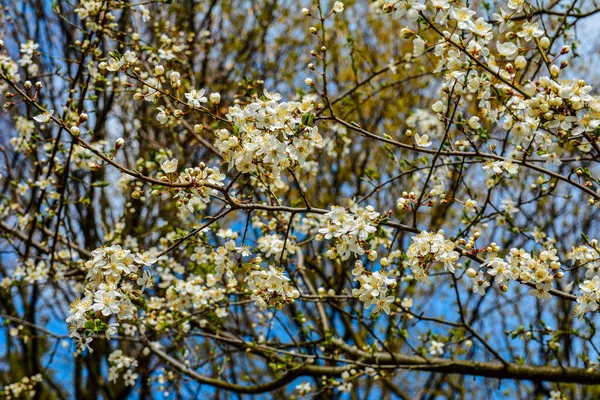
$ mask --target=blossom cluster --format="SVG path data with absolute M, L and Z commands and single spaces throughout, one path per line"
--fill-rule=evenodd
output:
M 280 255 L 284 250 L 288 254 L 293 254 L 297 251 L 297 247 L 294 242 L 289 237 L 287 241 L 279 234 L 266 234 L 258 238 L 257 242 L 257 246 L 260 251 L 264 253 L 265 257 L 270 257 L 276 255 Z
M 396 287 L 397 281 L 390 277 L 388 273 L 383 270 L 375 272 L 369 273 L 365 270 L 362 260 L 356 260 L 354 269 L 352 271 L 353 281 L 359 281 L 360 287 L 352 290 L 352 295 L 364 303 L 366 308 L 373 306 L 372 313 L 376 314 L 382 310 L 387 314 L 391 314 L 390 306 L 396 299 L 391 290 Z
M 573 267 L 578 267 L 582 266 L 586 268 L 585 277 L 589 279 L 595 276 L 600 276 L 600 254 L 597 239 L 590 240 L 590 246 L 584 245 L 573 247 L 571 251 L 567 252 L 566 258 L 571 261 Z
M 451 272 L 455 272 L 455 262 L 459 259 L 459 254 L 455 249 L 454 243 L 445 239 L 443 230 L 436 233 L 424 231 L 412 238 L 412 242 L 409 246 L 406 253 L 407 263 L 411 270 L 415 278 L 419 281 L 429 282 L 429 271 L 432 265 L 438 263 L 443 264 L 444 271 Z
M 210 196 L 218 194 L 218 188 L 222 187 L 226 176 L 220 172 L 217 167 L 208 167 L 202 162 L 196 167 L 192 168 L 190 167 L 179 173 L 177 168 L 178 164 L 178 159 L 165 160 L 161 165 L 161 169 L 166 175 L 165 180 L 186 185 L 186 187 L 179 187 L 172 189 L 175 192 L 174 197 L 177 201 L 176 205 L 179 207 L 185 206 L 188 211 L 192 214 L 197 208 L 204 209 L 206 204 L 210 202 Z M 162 193 L 156 189 L 152 194 L 157 195 Z
M 237 246 L 234 239 L 226 241 L 224 245 L 217 248 L 214 253 L 215 273 L 219 276 L 225 275 L 226 278 L 233 281 L 235 278 L 234 272 L 238 264 L 240 257 L 249 257 L 251 254 L 247 248 Z
M 592 311 L 593 312 L 598 311 L 600 304 L 600 276 L 595 276 L 591 279 L 586 280 L 581 284 L 578 285 L 583 295 L 577 297 L 577 301 L 578 305 L 576 308 L 575 312 L 577 315 L 581 315 L 587 312 Z
M 279 309 L 286 303 L 290 303 L 300 296 L 300 292 L 292 285 L 290 278 L 286 276 L 282 270 L 270 265 L 268 270 L 262 269 L 252 271 L 246 280 L 249 289 L 252 293 L 251 297 L 255 302 L 259 309 L 264 310 L 268 307 L 274 307 Z
M 29 398 L 33 398 L 36 394 L 36 386 L 44 380 L 41 374 L 37 374 L 30 377 L 23 377 L 21 381 L 10 384 L 5 386 L 0 390 L 0 394 L 7 400 L 14 399 Z
M 109 380 L 114 383 L 121 375 L 123 378 L 126 386 L 134 386 L 136 379 L 140 376 L 135 371 L 135 369 L 138 365 L 138 361 L 133 358 L 123 354 L 122 350 L 118 349 L 110 354 L 108 358 L 109 368 Z
M 78 7 L 74 10 L 80 19 L 85 23 L 85 27 L 93 31 L 99 31 L 105 26 L 110 29 L 114 29 L 119 25 L 115 23 L 115 16 L 110 13 L 111 4 L 101 0 L 81 0 L 78 5 Z
M 221 236 L 229 238 L 223 245 L 216 248 L 210 253 L 202 246 L 197 247 L 191 257 L 193 262 L 214 265 L 214 274 L 208 274 L 204 282 L 201 277 L 191 278 L 181 285 L 176 282 L 169 287 L 168 295 L 174 297 L 167 303 L 171 305 L 191 301 L 196 310 L 217 307 L 215 311 L 217 316 L 224 317 L 228 314 L 225 306 L 219 308 L 217 304 L 224 301 L 228 288 L 235 288 L 238 284 L 238 272 L 242 273 L 242 278 L 247 290 L 251 293 L 251 298 L 261 310 L 271 307 L 281 308 L 284 304 L 292 302 L 301 295 L 291 280 L 282 269 L 271 265 L 266 269 L 262 268 L 263 258 L 258 256 L 251 260 L 242 262 L 244 258 L 252 256 L 248 246 L 237 246 L 234 239 L 237 235 L 232 232 L 221 232 Z M 262 236 L 268 239 L 259 238 L 256 248 L 268 257 L 283 252 L 284 240 L 277 234 Z M 285 248 L 292 254 L 295 250 L 295 246 L 289 240 Z
M 257 173 L 272 180 L 277 180 L 283 170 L 290 168 L 304 167 L 307 158 L 322 141 L 317 127 L 313 125 L 314 98 L 306 95 L 301 102 L 281 102 L 282 95 L 275 93 L 270 93 L 265 90 L 263 96 L 244 106 L 234 106 L 229 108 L 227 119 L 233 124 L 233 129 L 221 129 L 216 133 L 215 146 L 223 155 L 230 169 L 235 167 L 239 172 Z
M 592 86 L 582 79 L 560 79 L 561 71 L 568 66 L 568 62 L 556 63 L 558 58 L 570 52 L 570 47 L 562 46 L 551 59 L 552 41 L 546 35 L 539 22 L 530 21 L 516 22 L 509 17 L 524 11 L 526 1 L 508 1 L 509 13 L 501 9 L 488 21 L 463 5 L 445 0 L 429 2 L 403 0 L 395 2 L 375 2 L 383 12 L 415 21 L 422 16 L 425 24 L 437 24 L 437 41 L 406 28 L 401 31 L 402 38 L 413 37 L 413 57 L 420 57 L 430 49 L 437 58 L 436 72 L 446 71 L 441 91 L 441 99 L 433 104 L 432 108 L 442 121 L 447 118 L 446 93 L 451 92 L 456 95 L 469 94 L 468 98 L 475 98 L 481 115 L 455 121 L 468 140 L 457 140 L 455 144 L 462 150 L 471 147 L 477 149 L 476 143 L 485 137 L 486 123 L 495 124 L 510 132 L 508 139 L 512 146 L 506 150 L 506 160 L 488 160 L 484 166 L 490 187 L 498 184 L 502 177 L 513 178 L 518 172 L 518 161 L 535 153 L 549 165 L 561 166 L 561 157 L 566 151 L 588 153 L 597 140 L 592 133 L 600 126 L 600 97 L 592 95 Z M 548 73 L 531 80 L 521 80 L 519 74 L 527 69 L 531 48 L 537 48 L 545 60 Z M 432 145 L 427 135 L 414 135 L 417 146 L 426 147 Z M 428 19 L 426 11 L 429 7 L 436 13 Z M 499 35 L 494 34 L 494 29 L 499 30 Z M 509 29 L 509 34 L 502 34 Z
M 91 334 L 104 332 L 108 339 L 117 332 L 119 323 L 108 323 L 109 318 L 114 315 L 118 321 L 128 321 L 133 320 L 137 309 L 131 298 L 135 298 L 148 287 L 152 287 L 153 280 L 147 269 L 140 273 L 139 269 L 143 266 L 149 266 L 157 261 L 156 257 L 149 252 L 133 254 L 130 250 L 123 249 L 120 245 L 114 245 L 97 249 L 92 252 L 92 258 L 83 264 L 88 272 L 86 278 L 85 296 L 81 299 L 77 299 L 70 305 L 69 316 L 66 320 L 70 327 L 70 336 L 78 339 L 78 345 L 81 350 L 85 347 L 91 350 L 88 344 L 92 341 Z
M 21 44 L 20 48 L 21 58 L 18 63 L 22 67 L 26 69 L 28 75 L 37 75 L 39 68 L 37 64 L 33 61 L 33 57 L 35 53 L 39 46 L 40 45 L 30 40 L 25 43 Z
M 35 142 L 33 138 L 35 131 L 35 127 L 34 122 L 25 118 L 16 116 L 14 119 L 15 123 L 15 127 L 17 131 L 17 135 L 10 138 L 10 142 L 12 146 L 16 151 L 20 152 L 29 153 L 35 146 Z M 1 60 L 0 63 L 1 66 Z
M 50 269 L 45 261 L 41 260 L 42 261 L 35 262 L 30 259 L 25 261 L 24 265 L 18 265 L 13 272 L 12 277 L 12 281 L 18 281 L 22 280 L 30 284 L 39 283 L 46 281 L 49 277 Z
M 10 57 L 3 52 L 0 52 L 0 68 L 7 76 L 12 78 L 15 81 L 19 81 L 21 78 L 19 72 L 19 65 Z M 0 83 L 0 89 L 4 94 L 8 90 L 9 86 L 6 82 L 2 81 Z
M 567 253 L 567 259 L 571 261 L 573 268 L 586 267 L 585 280 L 578 285 L 581 291 L 581 295 L 577 297 L 577 301 L 578 305 L 576 309 L 576 314 L 581 315 L 589 311 L 596 312 L 600 307 L 600 254 L 597 239 L 589 240 L 589 245 L 584 245 L 573 247 L 571 251 Z
M 377 258 L 377 253 L 375 249 L 370 248 L 369 243 L 370 235 L 374 234 L 377 230 L 376 225 L 381 215 L 373 209 L 372 205 L 362 208 L 355 207 L 352 211 L 347 211 L 344 207 L 336 206 L 332 206 L 330 211 L 324 216 L 326 226 L 321 227 L 318 231 L 317 240 L 330 239 L 335 238 L 336 242 L 335 246 L 329 249 L 326 255 L 330 258 L 333 259 L 339 256 L 342 260 L 346 260 L 353 254 L 358 256 L 366 254 L 371 261 Z
M 227 289 L 219 277 L 209 273 L 204 277 L 197 275 L 190 275 L 184 279 L 177 278 L 173 273 L 163 270 L 160 275 L 161 281 L 160 286 L 166 289 L 165 296 L 153 296 L 148 298 L 148 306 L 143 315 L 144 321 L 152 328 L 159 331 L 178 326 L 186 332 L 190 329 L 189 316 L 202 311 L 207 313 L 212 312 L 219 318 L 225 318 L 228 314 L 226 299 Z
M 552 288 L 552 283 L 555 278 L 560 278 L 564 275 L 560 270 L 561 265 L 555 248 L 550 247 L 536 255 L 527 252 L 523 249 L 511 248 L 505 260 L 501 258 L 495 257 L 486 260 L 481 266 L 484 270 L 477 271 L 472 268 L 468 269 L 466 273 L 468 277 L 473 279 L 473 292 L 483 295 L 486 288 L 490 286 L 490 281 L 493 279 L 500 287 L 504 292 L 508 289 L 507 285 L 511 280 L 533 285 L 533 289 L 529 293 L 535 295 L 539 298 L 550 298 L 549 290 Z

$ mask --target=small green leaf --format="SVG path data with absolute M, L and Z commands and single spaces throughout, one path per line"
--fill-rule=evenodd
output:
M 96 187 L 104 187 L 109 186 L 109 183 L 105 181 L 98 181 L 100 182 L 95 182 L 91 184 L 91 186 Z

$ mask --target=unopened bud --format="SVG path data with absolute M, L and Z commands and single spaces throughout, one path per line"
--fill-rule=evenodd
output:
M 515 67 L 518 69 L 522 69 L 526 67 L 527 63 L 526 59 L 522 56 L 518 56 L 515 60 Z
M 367 258 L 371 261 L 373 261 L 377 259 L 377 252 L 374 250 L 369 250 L 367 254 Z
M 406 27 L 404 28 L 402 28 L 400 32 L 400 37 L 403 39 L 407 39 L 411 37 L 414 33 L 410 28 Z
M 219 93 L 211 93 L 209 97 L 210 101 L 214 104 L 219 104 L 221 101 L 221 97 Z
M 471 268 L 470 268 L 466 270 L 466 276 L 471 279 L 472 279 L 477 276 L 477 271 L 475 269 Z

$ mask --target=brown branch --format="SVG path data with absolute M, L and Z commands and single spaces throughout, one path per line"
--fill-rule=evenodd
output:
M 369 353 L 355 348 L 349 345 L 342 340 L 335 338 L 331 340 L 335 346 L 351 355 L 364 361 L 376 363 L 383 365 L 392 365 L 402 369 L 416 370 L 465 375 L 469 375 L 503 379 L 528 380 L 536 382 L 563 382 L 584 384 L 588 385 L 595 384 L 600 384 L 600 371 L 596 370 L 590 371 L 584 368 L 544 366 L 522 365 L 511 363 L 503 364 L 499 362 L 485 362 L 462 360 L 456 360 L 440 358 L 427 358 L 396 353 L 392 355 L 384 352 Z

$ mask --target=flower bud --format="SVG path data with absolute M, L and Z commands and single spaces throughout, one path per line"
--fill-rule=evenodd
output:
M 477 271 L 475 269 L 471 268 L 470 268 L 466 270 L 466 276 L 471 279 L 473 279 L 476 275 L 477 277 Z
M 214 104 L 219 104 L 221 101 L 221 97 L 219 93 L 211 93 L 209 97 L 210 101 Z
M 403 39 L 407 39 L 414 35 L 414 31 L 407 27 L 403 28 L 402 28 L 400 32 L 400 37 Z
M 310 86 L 314 86 L 314 82 L 313 79 L 307 77 L 304 81 L 306 85 Z
M 548 37 L 544 37 L 540 39 L 540 44 L 543 49 L 547 49 L 549 48 L 551 43 Z
M 119 137 L 115 142 L 115 146 L 117 149 L 121 148 L 124 144 L 125 142 L 123 138 L 121 137 Z
M 432 110 L 435 112 L 440 113 L 444 111 L 444 105 L 442 101 L 438 101 L 432 105 Z
M 522 56 L 518 56 L 515 60 L 515 67 L 520 70 L 521 69 L 525 68 L 527 64 L 526 58 Z
M 377 259 L 377 252 L 374 250 L 369 250 L 367 254 L 368 259 L 371 261 L 373 261 Z
M 344 5 L 343 2 L 339 1 L 336 1 L 334 4 L 333 8 L 333 12 L 337 14 L 342 13 L 344 9 Z
M 301 11 L 304 16 L 310 16 L 310 10 L 307 8 L 303 8 Z
M 157 65 L 156 67 L 155 65 L 154 71 L 155 75 L 160 76 L 164 74 L 165 70 L 163 66 L 161 65 Z
M 24 85 L 25 89 L 28 90 L 32 88 L 32 85 L 31 80 L 30 82 L 29 80 L 25 82 Z
M 174 71 L 170 73 L 169 78 L 172 81 L 170 82 L 175 82 L 179 80 L 180 78 L 180 74 L 176 71 Z
M 69 131 L 70 131 L 71 134 L 75 136 L 79 136 L 80 134 L 80 128 L 76 126 L 72 126 Z

